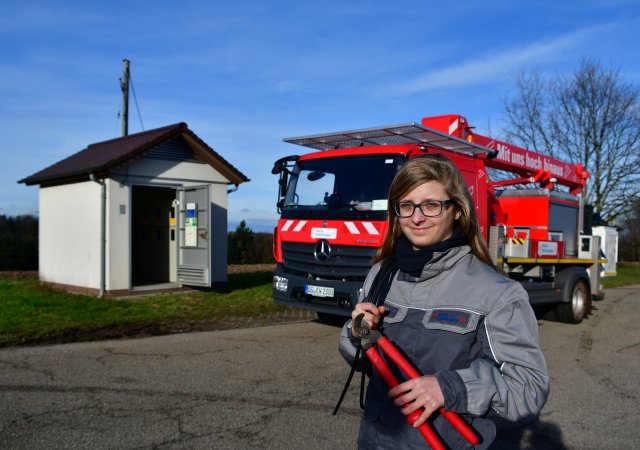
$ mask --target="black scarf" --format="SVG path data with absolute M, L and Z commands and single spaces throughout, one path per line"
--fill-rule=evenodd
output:
M 435 252 L 443 252 L 455 247 L 466 245 L 467 241 L 466 237 L 456 231 L 450 238 L 432 245 L 418 250 L 414 250 L 410 241 L 403 233 L 396 242 L 395 253 L 396 260 L 401 271 L 416 277 L 420 276 L 424 267 L 433 257 Z

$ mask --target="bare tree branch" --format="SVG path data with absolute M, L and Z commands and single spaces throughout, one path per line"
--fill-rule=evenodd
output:
M 612 222 L 627 211 L 640 194 L 640 89 L 622 80 L 619 69 L 604 69 L 598 62 L 585 59 L 571 76 L 559 76 L 545 80 L 539 71 L 521 72 L 516 80 L 517 92 L 513 97 L 504 99 L 505 122 L 507 131 L 502 133 L 520 145 L 550 156 L 582 165 L 592 174 L 583 195 L 585 202 L 592 204 L 605 220 Z

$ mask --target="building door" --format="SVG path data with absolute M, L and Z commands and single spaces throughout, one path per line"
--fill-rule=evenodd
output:
M 143 186 L 132 186 L 132 286 L 135 287 L 176 282 L 177 266 L 175 256 L 177 245 L 176 218 L 176 189 L 167 187 Z
M 209 191 L 208 185 L 178 189 L 179 206 L 178 223 L 178 248 L 177 281 L 182 284 L 196 286 L 211 286 L 210 269 L 211 262 L 210 235 L 211 230 L 210 223 L 210 214 Z

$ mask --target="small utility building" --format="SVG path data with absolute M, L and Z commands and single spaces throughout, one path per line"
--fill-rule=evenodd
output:
M 39 185 L 39 272 L 41 281 L 84 293 L 115 296 L 142 290 L 179 288 L 183 286 L 210 286 L 227 282 L 227 194 L 249 179 L 190 131 L 184 122 L 91 145 L 77 153 L 18 182 L 28 185 Z

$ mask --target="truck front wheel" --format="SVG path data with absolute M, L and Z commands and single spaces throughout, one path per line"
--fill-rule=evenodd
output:
M 591 298 L 589 288 L 585 280 L 581 278 L 574 281 L 573 286 L 569 289 L 565 290 L 565 297 L 569 295 L 569 298 L 565 298 L 563 303 L 558 304 L 554 309 L 556 319 L 562 322 L 571 323 L 575 324 L 579 323 L 587 316 L 591 309 Z

